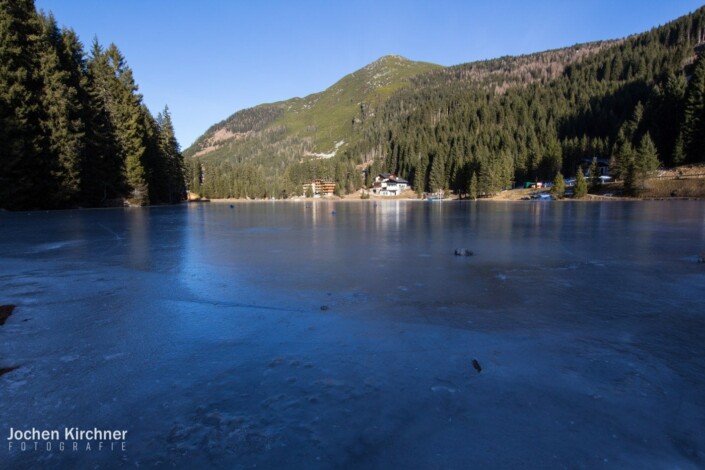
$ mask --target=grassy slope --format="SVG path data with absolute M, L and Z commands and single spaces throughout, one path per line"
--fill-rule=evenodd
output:
M 384 103 L 394 92 L 407 85 L 408 78 L 440 68 L 440 66 L 428 63 L 410 61 L 398 56 L 386 56 L 345 77 L 323 92 L 306 98 L 290 111 L 282 115 L 275 123 L 286 125 L 290 132 L 303 136 L 312 138 L 315 152 L 331 152 L 336 142 L 343 140 L 349 140 L 352 133 L 352 119 L 360 116 L 360 104 L 364 103 L 372 112 Z
M 349 141 L 352 135 L 352 120 L 360 115 L 360 104 L 364 103 L 371 110 L 377 108 L 396 91 L 408 84 L 407 79 L 442 67 L 434 64 L 410 61 L 398 56 L 386 56 L 345 77 L 326 90 L 303 98 L 295 98 L 282 102 L 262 105 L 236 113 L 225 120 L 213 126 L 190 147 L 183 152 L 187 158 L 199 153 L 205 160 L 242 160 L 244 154 L 250 152 L 252 147 L 274 147 L 276 143 L 294 143 L 311 152 L 329 152 L 333 150 L 336 142 Z M 246 138 L 218 139 L 215 134 L 224 130 L 230 132 L 253 132 Z

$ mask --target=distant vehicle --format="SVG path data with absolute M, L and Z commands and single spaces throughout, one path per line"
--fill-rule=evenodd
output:
M 609 182 L 613 180 L 613 178 L 609 176 L 605 175 L 603 175 L 598 178 L 602 181 L 600 182 L 604 183 Z

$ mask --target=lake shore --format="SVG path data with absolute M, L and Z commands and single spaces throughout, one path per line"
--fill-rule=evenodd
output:
M 313 198 L 299 197 L 285 199 L 265 199 L 217 198 L 206 200 L 192 200 L 186 202 L 193 203 L 209 202 L 238 204 L 256 202 L 302 202 L 306 203 L 319 202 L 362 202 L 398 201 L 411 202 L 427 202 L 427 198 L 396 196 L 397 197 L 372 196 L 366 199 L 361 199 L 358 193 L 342 197 L 333 196 Z M 685 201 L 704 200 L 705 196 L 640 196 L 632 197 L 597 194 L 588 194 L 583 198 L 577 199 L 568 197 L 558 200 L 562 202 L 598 202 L 621 201 Z M 550 193 L 549 189 L 542 190 L 528 189 L 505 190 L 491 197 L 483 198 L 478 198 L 474 201 L 511 202 L 524 202 L 531 200 L 531 196 L 540 193 Z M 455 202 L 472 201 L 467 198 L 459 198 L 456 194 L 442 200 L 444 202 Z
M 705 164 L 691 164 L 659 171 L 658 177 L 647 180 L 639 195 L 635 196 L 622 196 L 623 188 L 622 182 L 603 183 L 596 191 L 578 200 L 591 202 L 614 201 L 639 201 L 666 200 L 670 201 L 687 200 L 705 200 Z M 308 202 L 320 200 L 331 201 L 424 201 L 432 195 L 425 193 L 421 198 L 413 189 L 407 189 L 397 196 L 381 196 L 373 194 L 369 189 L 361 189 L 341 197 L 332 195 L 319 198 L 307 198 L 301 195 L 285 200 L 290 201 L 304 201 Z M 541 193 L 550 193 L 550 188 L 517 188 L 503 191 L 493 196 L 479 198 L 476 200 L 495 201 L 516 201 L 529 200 Z M 202 199 L 189 197 L 189 202 L 231 202 L 271 201 L 280 199 L 240 199 L 232 198 Z M 468 200 L 452 194 L 443 201 Z M 569 197 L 561 200 L 568 201 L 577 200 Z
M 658 177 L 648 180 L 638 196 L 622 196 L 623 186 L 622 182 L 613 182 L 602 184 L 597 191 L 591 193 L 580 199 L 576 199 L 568 197 L 560 200 L 565 201 L 582 201 L 593 202 L 616 201 L 644 201 L 663 200 L 672 201 L 701 200 L 705 199 L 705 171 L 702 165 L 689 165 L 668 170 L 663 170 Z M 429 194 L 419 197 L 413 190 L 408 189 L 397 196 L 379 196 L 366 189 L 361 189 L 341 197 L 332 195 L 323 197 L 309 198 L 302 196 L 293 197 L 285 200 L 294 202 L 331 201 L 426 201 Z M 535 199 L 538 194 L 550 194 L 550 188 L 517 188 L 503 191 L 493 196 L 478 198 L 477 201 L 502 201 L 509 202 Z M 209 201 L 234 203 L 247 202 L 281 201 L 281 199 L 251 199 L 219 198 Z M 468 199 L 452 194 L 442 201 L 461 201 Z M 207 202 L 210 200 L 201 200 L 195 199 L 188 202 Z

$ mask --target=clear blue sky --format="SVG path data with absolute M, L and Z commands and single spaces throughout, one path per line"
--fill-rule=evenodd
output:
M 703 5 L 703 0 L 504 0 L 428 0 L 286 1 L 182 0 L 35 0 L 38 9 L 53 12 L 60 25 L 73 27 L 88 50 L 95 35 L 103 45 L 114 42 L 124 54 L 133 71 L 146 103 L 155 115 L 168 103 L 180 143 L 184 149 L 210 126 L 240 109 L 321 91 L 342 77 L 387 54 L 398 54 L 414 60 L 450 65 L 482 59 L 536 52 L 595 40 L 617 38 L 644 31 L 688 13 Z

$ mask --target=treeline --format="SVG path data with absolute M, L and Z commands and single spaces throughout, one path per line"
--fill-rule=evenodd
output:
M 356 191 L 363 183 L 360 172 L 351 161 L 340 159 L 313 159 L 290 165 L 273 173 L 270 167 L 259 164 L 243 162 L 239 163 L 228 161 L 203 163 L 200 158 L 196 157 L 189 160 L 187 167 L 189 189 L 200 196 L 207 198 L 232 198 L 255 199 L 270 198 L 285 199 L 290 197 L 303 195 L 303 185 L 317 179 L 337 182 L 335 194 L 341 196 Z
M 142 101 L 131 70 L 115 44 L 103 48 L 95 39 L 88 55 L 74 30 L 59 27 L 51 14 L 37 13 L 33 0 L 0 0 L 0 207 L 8 209 L 27 209 L 117 205 L 126 202 L 138 205 L 179 202 L 185 198 L 184 164 L 167 107 L 155 119 Z
M 648 33 L 632 37 L 568 66 L 558 78 L 547 82 L 543 76 L 527 85 L 502 81 L 502 74 L 487 74 L 479 86 L 459 85 L 465 75 L 474 73 L 469 66 L 424 75 L 414 80 L 415 85 L 399 91 L 367 125 L 365 137 L 352 152 L 358 161 L 367 159 L 371 149 L 383 156 L 383 168 L 410 180 L 418 192 L 449 189 L 462 194 L 472 189 L 486 196 L 525 181 L 551 181 L 558 172 L 573 176 L 584 159 L 608 158 L 619 176 L 627 179 L 628 189 L 637 189 L 637 180 L 653 169 L 654 154 L 665 165 L 705 162 L 705 58 L 696 54 L 705 39 L 705 8 Z M 525 65 L 524 70 L 542 70 Z

